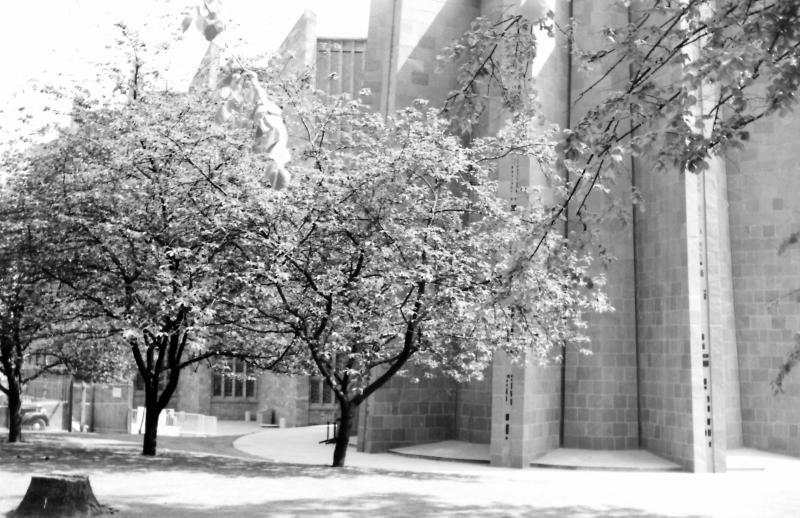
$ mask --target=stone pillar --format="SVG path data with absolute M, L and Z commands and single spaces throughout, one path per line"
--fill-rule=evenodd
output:
M 742 447 L 742 418 L 738 348 L 736 333 L 732 265 L 732 254 L 729 219 L 729 209 L 727 179 L 728 171 L 723 158 L 716 157 L 712 161 L 710 170 L 705 173 L 706 207 L 708 270 L 709 314 L 710 338 L 712 346 L 712 374 L 713 384 L 722 383 L 722 388 L 716 389 L 722 394 L 718 399 L 724 400 L 724 405 L 717 405 L 714 420 L 724 424 L 724 433 L 714 439 L 721 444 L 723 440 L 726 448 Z M 725 470 L 717 461 L 717 470 Z M 721 432 L 723 428 L 717 428 L 717 433 Z
M 490 449 L 491 464 L 500 466 L 527 467 L 532 460 L 558 447 L 561 415 L 561 365 L 540 365 L 530 358 L 512 364 L 503 352 L 497 352 L 492 367 L 492 417 Z M 569 96 L 567 95 L 568 53 L 565 39 L 559 34 L 554 40 L 543 34 L 539 34 L 540 45 L 537 57 L 531 67 L 537 91 L 545 117 L 550 123 L 564 126 L 567 122 Z M 537 163 L 526 157 L 511 156 L 499 163 L 498 180 L 501 193 L 518 205 L 539 204 L 551 204 L 553 200 L 546 177 Z M 482 3 L 482 15 L 494 18 L 501 13 L 520 12 L 533 21 L 551 11 L 555 12 L 558 23 L 565 24 L 568 19 L 568 2 L 561 0 L 542 0 L 527 2 L 516 0 L 487 0 Z M 488 119 L 479 130 L 491 134 L 497 132 L 505 122 L 507 115 L 498 101 L 490 101 Z M 520 191 L 522 187 L 528 187 L 528 195 Z
M 709 160 L 709 169 L 699 174 L 674 171 L 647 174 L 646 164 L 636 162 L 637 180 L 648 210 L 639 215 L 636 235 L 637 257 L 637 293 L 642 415 L 642 444 L 646 449 L 679 463 L 691 471 L 704 472 L 720 472 L 726 470 L 725 457 L 728 440 L 735 445 L 741 436 L 741 411 L 739 407 L 737 349 L 733 332 L 733 307 L 730 242 L 728 229 L 727 196 L 725 164 L 720 158 Z
M 727 194 L 724 161 L 717 157 L 709 160 L 709 169 L 699 174 L 684 173 L 686 213 L 687 266 L 686 270 L 688 293 L 689 361 L 692 407 L 691 429 L 693 442 L 692 455 L 687 467 L 698 472 L 725 472 L 728 438 L 735 444 L 741 436 L 741 418 L 736 343 L 733 334 L 733 306 L 730 247 L 728 232 Z
M 277 50 L 276 55 L 284 58 L 292 55 L 286 66 L 286 72 L 299 73 L 306 67 L 315 63 L 317 52 L 317 16 L 313 11 L 305 10 L 297 19 L 295 24 L 288 33 Z
M 560 367 L 556 365 L 539 366 L 530 358 L 513 363 L 504 352 L 498 351 L 495 355 L 492 368 L 492 395 L 490 455 L 491 465 L 521 468 L 527 467 L 536 458 L 558 447 L 560 393 L 559 388 Z
M 489 444 L 491 435 L 492 411 L 492 369 L 490 365 L 483 373 L 483 379 L 456 384 L 455 429 L 455 439 L 463 441 L 482 444 Z
M 492 465 L 522 468 L 527 466 L 530 460 L 525 417 L 526 371 L 524 364 L 513 364 L 504 352 L 498 351 L 494 356 L 492 375 L 492 418 L 490 448 L 490 461 Z
M 442 47 L 448 45 L 467 30 L 471 21 L 480 14 L 478 0 L 371 0 L 366 58 L 364 72 L 364 85 L 373 92 L 369 102 L 374 109 L 385 115 L 410 104 L 417 98 L 428 99 L 434 107 L 439 105 L 455 85 L 452 71 L 437 71 L 438 63 L 435 59 Z
M 684 173 L 686 209 L 687 266 L 689 314 L 689 345 L 692 397 L 692 425 L 693 447 L 690 469 L 700 472 L 724 472 L 726 468 L 726 454 L 729 431 L 734 442 L 739 434 L 737 427 L 741 413 L 738 395 L 738 366 L 731 360 L 737 357 L 735 338 L 729 333 L 733 323 L 733 303 L 730 244 L 728 226 L 726 175 L 726 164 L 720 156 L 707 159 L 708 168 L 697 174 Z M 714 106 L 719 94 L 715 86 L 706 86 L 697 92 L 698 101 L 693 111 L 699 121 L 705 110 Z M 710 124 L 701 130 L 707 133 L 711 131 Z
M 689 467 L 695 471 L 712 472 L 714 465 L 714 440 L 712 427 L 715 423 L 712 400 L 716 393 L 712 384 L 711 367 L 712 353 L 708 315 L 709 304 L 707 271 L 708 267 L 705 192 L 705 172 L 698 175 L 684 173 L 686 213 L 687 267 L 685 273 L 687 279 L 689 350 L 689 375 L 691 406 L 691 430 L 692 448 Z

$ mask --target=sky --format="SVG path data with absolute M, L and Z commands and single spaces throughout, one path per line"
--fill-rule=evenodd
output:
M 91 89 L 105 89 L 102 65 L 122 60 L 121 48 L 117 43 L 119 31 L 114 24 L 121 21 L 139 33 L 143 40 L 153 47 L 169 39 L 170 32 L 178 33 L 183 15 L 203 0 L 25 0 L 4 2 L 4 21 L 0 36 L 0 68 L 3 72 L 0 81 L 0 146 L 16 132 L 25 131 L 46 115 L 41 112 L 46 101 L 35 90 L 35 86 L 80 84 Z M 227 36 L 240 55 L 261 54 L 275 48 L 306 8 L 317 12 L 319 37 L 366 37 L 370 0 L 222 0 L 223 15 L 228 21 Z M 24 113 L 32 114 L 33 120 L 23 124 L 17 119 Z M 173 53 L 167 61 L 177 62 Z

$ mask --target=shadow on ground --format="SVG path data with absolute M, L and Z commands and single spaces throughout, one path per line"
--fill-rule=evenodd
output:
M 18 444 L 2 444 L 0 451 L 0 465 L 3 471 L 26 474 L 65 471 L 85 471 L 98 473 L 170 471 L 209 473 L 242 477 L 277 477 L 354 478 L 366 475 L 378 475 L 418 480 L 455 480 L 467 482 L 477 480 L 475 476 L 446 473 L 432 473 L 364 468 L 344 468 L 334 469 L 324 465 L 286 464 L 240 457 L 222 456 L 216 454 L 163 451 L 153 458 L 139 455 L 139 445 L 93 445 L 88 448 L 66 443 L 61 438 L 41 436 Z
M 228 435 L 226 436 L 191 437 L 162 436 L 158 438 L 158 451 L 169 450 L 220 455 L 260 460 L 265 459 L 236 449 L 233 445 L 234 441 L 243 435 Z M 138 452 L 142 449 L 143 436 L 120 433 L 108 433 L 102 435 L 102 439 L 109 439 L 127 443 L 134 446 Z M 73 434 L 68 437 L 86 438 L 91 439 L 91 434 Z
M 319 516 L 452 518 L 456 517 L 623 518 L 675 518 L 652 510 L 627 507 L 580 505 L 536 505 L 526 501 L 507 501 L 508 495 L 493 484 L 494 491 L 486 489 L 478 475 L 361 468 L 335 469 L 325 466 L 287 464 L 237 457 L 169 451 L 152 458 L 139 456 L 139 445 L 111 442 L 101 445 L 97 439 L 80 444 L 63 437 L 39 436 L 21 444 L 0 444 L 0 473 L 23 476 L 52 471 L 83 472 L 91 476 L 102 474 L 156 475 L 164 483 L 149 484 L 144 492 L 136 490 L 137 478 L 117 477 L 115 484 L 101 486 L 100 501 L 115 508 L 114 518 L 161 517 L 183 518 Z M 183 489 L 189 488 L 197 497 L 184 497 L 182 501 L 169 501 L 173 493 L 182 490 L 168 482 L 187 474 L 213 475 L 199 478 L 204 485 L 198 488 L 191 479 Z M 383 481 L 385 489 L 373 485 L 377 476 L 422 481 L 405 492 L 398 480 Z M 224 489 L 213 486 L 220 477 L 253 477 L 251 481 L 229 483 Z M 302 484 L 301 491 L 294 485 L 296 499 L 280 493 L 285 484 Z M 447 484 L 436 486 L 439 481 L 464 482 L 465 486 Z M 247 503 L 234 504 L 246 490 Z M 693 513 L 680 518 L 704 518 Z M 273 480 L 263 487 L 258 479 Z
M 582 506 L 545 507 L 526 505 L 511 505 L 498 502 L 481 505 L 454 505 L 406 493 L 373 493 L 360 495 L 351 499 L 343 498 L 288 500 L 279 500 L 257 505 L 226 506 L 209 508 L 187 507 L 179 509 L 189 515 L 200 518 L 223 517 L 298 516 L 321 516 L 330 515 L 354 517 L 435 517 L 439 518 L 466 517 L 498 518 L 502 517 L 573 518 L 674 518 L 674 515 L 665 515 L 632 508 L 597 508 Z M 167 516 L 177 511 L 178 506 L 165 507 L 157 505 L 138 505 L 132 502 L 130 508 L 120 510 L 114 517 Z M 680 518 L 704 518 L 700 515 L 687 515 Z

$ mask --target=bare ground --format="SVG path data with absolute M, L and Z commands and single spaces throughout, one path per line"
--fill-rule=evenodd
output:
M 59 472 L 88 474 L 100 502 L 117 510 L 114 516 L 135 517 L 242 517 L 261 516 L 466 517 L 534 516 L 539 517 L 645 517 L 650 518 L 718 516 L 775 517 L 800 515 L 800 492 L 797 488 L 798 463 L 786 463 L 774 471 L 757 469 L 717 475 L 697 475 L 682 473 L 620 473 L 549 470 L 515 470 L 446 463 L 446 468 L 434 471 L 404 467 L 331 469 L 325 466 L 282 463 L 253 459 L 232 447 L 232 436 L 203 439 L 163 438 L 158 442 L 162 452 L 155 458 L 140 457 L 138 438 L 129 436 L 65 434 L 28 435 L 28 442 L 18 445 L 0 444 L 0 515 L 14 509 L 21 500 L 32 474 Z

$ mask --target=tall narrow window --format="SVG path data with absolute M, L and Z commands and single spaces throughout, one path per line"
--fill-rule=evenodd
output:
M 227 361 L 227 367 L 226 371 L 215 371 L 213 374 L 212 395 L 217 397 L 247 399 L 256 397 L 256 380 L 254 372 L 246 363 L 238 359 L 232 359 Z
M 332 391 L 330 387 L 326 382 L 325 384 L 323 379 L 322 403 L 324 404 L 328 404 L 332 403 Z
M 311 376 L 309 379 L 309 404 L 322 404 L 329 405 L 334 403 L 334 395 L 333 391 L 322 376 Z M 334 361 L 335 368 L 340 370 L 344 369 L 347 356 L 343 354 L 337 354 Z
M 315 377 L 311 377 L 309 381 L 309 403 L 321 403 L 321 386 L 323 382 L 322 378 Z
M 314 376 L 309 378 L 309 403 L 314 404 L 333 404 L 333 392 L 329 385 L 325 382 L 324 378 Z

